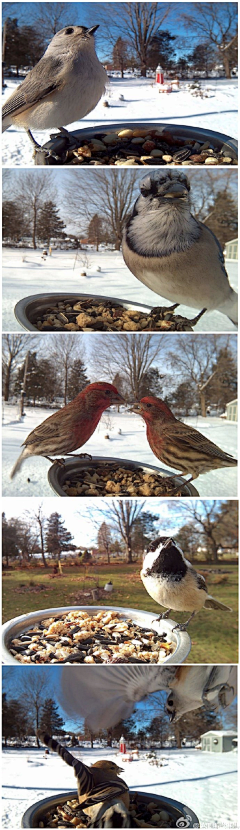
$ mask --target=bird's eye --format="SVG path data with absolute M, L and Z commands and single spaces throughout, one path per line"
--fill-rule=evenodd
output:
M 65 30 L 65 34 L 68 35 L 72 34 L 74 30 L 72 27 L 70 27 Z
M 105 390 L 105 395 L 110 396 L 111 395 L 111 391 L 109 390 Z
M 152 404 L 150 403 L 146 403 L 146 408 L 151 408 L 152 406 Z
M 168 701 L 168 706 L 173 706 L 173 701 L 174 700 L 170 699 Z

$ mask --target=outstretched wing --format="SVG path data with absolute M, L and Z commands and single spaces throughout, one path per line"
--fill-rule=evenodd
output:
M 62 65 L 62 59 L 49 56 L 42 58 L 39 62 L 28 74 L 22 83 L 10 97 L 3 107 L 2 112 L 2 118 L 6 117 L 10 115 L 15 115 L 35 105 L 61 86 L 62 80 L 60 73 Z

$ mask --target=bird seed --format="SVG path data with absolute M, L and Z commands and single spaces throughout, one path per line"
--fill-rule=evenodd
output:
M 173 313 L 178 304 L 167 307 L 155 307 L 148 313 L 132 308 L 127 309 L 123 305 L 108 300 L 86 299 L 72 300 L 70 295 L 69 298 L 48 305 L 44 312 L 38 315 L 35 324 L 36 328 L 41 331 L 65 330 L 70 331 L 163 331 L 193 331 L 193 327 L 201 317 L 205 310 L 191 319 Z
M 114 610 L 103 610 L 91 615 L 87 611 L 74 610 L 42 620 L 32 628 L 26 629 L 23 633 L 12 639 L 9 648 L 11 654 L 18 662 L 26 664 L 61 663 L 69 664 L 90 663 L 111 663 L 115 662 L 130 663 L 162 663 L 175 651 L 176 646 L 166 631 L 161 634 L 151 629 L 144 628 Z
M 110 465 L 104 463 L 100 464 L 96 463 L 94 469 L 85 467 L 74 470 L 72 474 L 68 471 L 68 477 L 63 484 L 62 488 L 65 492 L 67 496 L 104 496 L 108 497 L 117 496 L 166 496 L 170 497 L 173 496 L 180 497 L 189 495 L 186 489 L 187 482 L 176 483 L 176 477 L 172 476 L 164 476 L 161 474 L 134 467 L 129 462 L 129 466 L 122 466 L 120 461 Z
M 158 802 L 150 801 L 146 803 L 140 800 L 140 796 L 136 795 L 130 793 L 130 809 L 129 807 L 130 818 L 129 827 L 147 827 L 169 828 L 176 827 L 176 820 L 171 812 L 171 808 L 162 810 Z M 75 797 L 57 806 L 46 812 L 38 822 L 38 827 L 68 827 L 85 828 L 89 827 L 89 817 L 81 807 Z
M 200 142 L 197 135 L 195 139 L 187 139 L 181 138 L 167 131 L 163 132 L 156 127 L 147 130 L 142 128 L 119 130 L 115 133 L 104 131 L 84 138 L 75 149 L 70 149 L 64 157 L 64 163 L 72 165 L 92 165 L 131 166 L 168 165 L 172 166 L 208 164 L 212 163 L 216 165 L 225 164 L 237 164 L 236 152 L 225 144 L 218 148 L 213 141 Z M 211 156 L 213 160 L 209 162 Z

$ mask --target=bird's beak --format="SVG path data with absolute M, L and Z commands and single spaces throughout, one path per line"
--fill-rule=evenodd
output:
M 179 182 L 175 182 L 170 185 L 167 191 L 164 195 L 164 198 L 168 198 L 170 199 L 177 198 L 181 198 L 187 195 L 188 195 L 188 191 L 186 187 L 182 184 Z
M 117 404 L 125 403 L 125 398 L 119 393 L 118 392 L 115 396 L 115 400 Z M 114 402 L 113 400 L 112 403 Z
M 132 407 L 128 409 L 128 412 L 132 412 L 137 414 L 141 414 L 141 404 L 137 402 L 135 403 L 134 403 Z
M 175 715 L 175 711 L 172 711 L 170 715 L 169 713 L 169 719 L 171 723 L 174 721 Z
M 96 25 L 88 29 L 86 34 L 91 36 L 94 35 L 94 34 L 99 27 L 99 24 Z

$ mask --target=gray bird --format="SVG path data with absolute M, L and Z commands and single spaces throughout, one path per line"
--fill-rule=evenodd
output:
M 230 286 L 224 264 L 222 249 L 216 237 L 205 225 L 194 218 L 190 211 L 189 182 L 185 174 L 170 171 L 166 172 L 159 171 L 148 174 L 141 182 L 140 187 L 141 194 L 138 198 L 128 219 L 124 230 L 122 250 L 126 265 L 135 276 L 152 290 L 170 301 L 201 309 L 204 307 L 208 310 L 217 309 L 231 319 L 232 322 L 237 323 L 237 295 Z
M 56 33 L 42 58 L 28 74 L 22 83 L 12 94 L 3 107 L 2 113 L 3 123 L 3 132 L 11 125 L 25 128 L 31 140 L 36 144 L 30 130 L 40 130 L 52 128 L 58 128 L 63 131 L 64 126 L 82 118 L 94 109 L 103 94 L 107 78 L 106 72 L 97 58 L 93 35 L 99 25 L 88 28 L 81 26 L 68 26 Z

